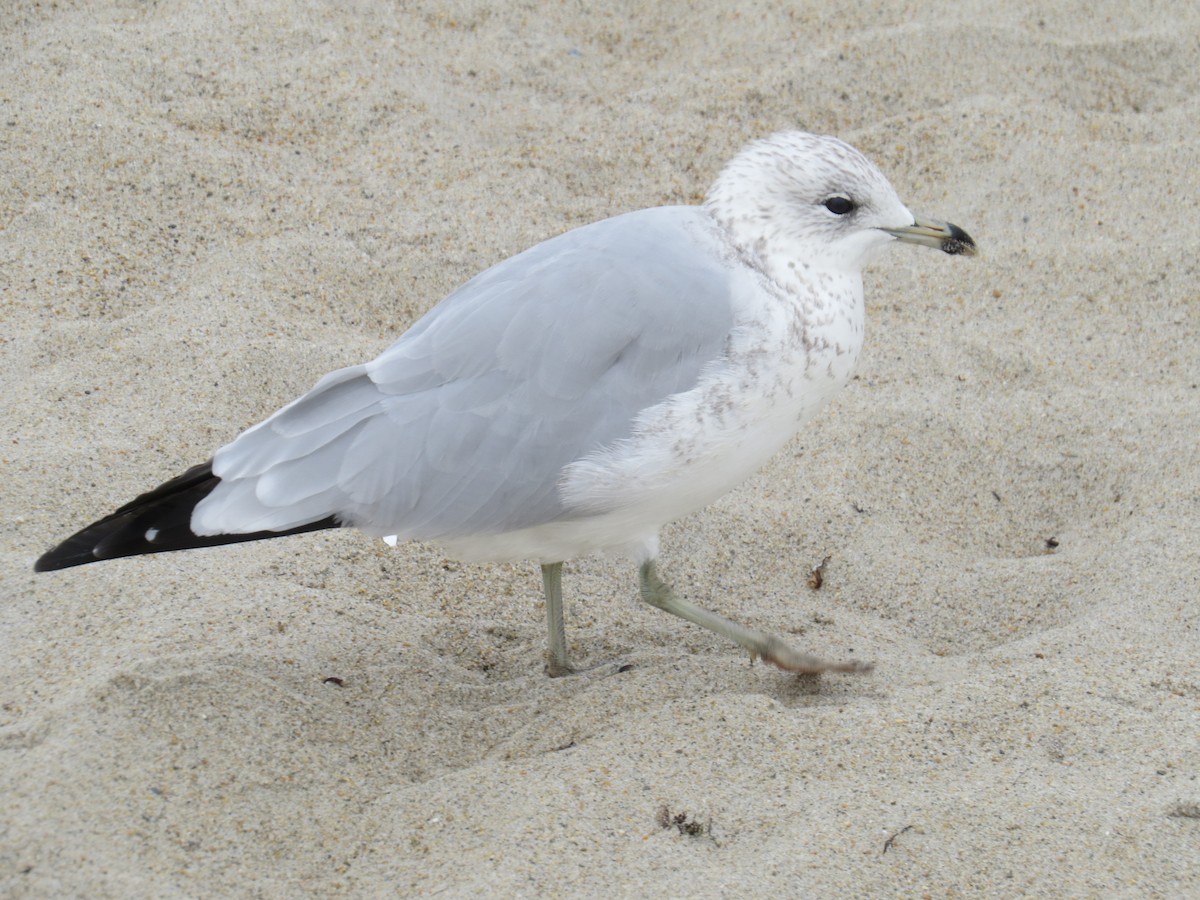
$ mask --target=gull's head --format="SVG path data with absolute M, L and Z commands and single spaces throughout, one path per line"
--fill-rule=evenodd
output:
M 975 242 L 961 229 L 946 222 L 913 216 L 878 168 L 856 149 L 834 137 L 788 131 L 748 144 L 721 172 L 706 198 L 705 207 L 729 232 L 739 247 L 771 266 L 768 257 L 787 258 L 788 265 L 858 273 L 883 249 L 896 240 L 935 247 L 951 254 L 974 255 Z

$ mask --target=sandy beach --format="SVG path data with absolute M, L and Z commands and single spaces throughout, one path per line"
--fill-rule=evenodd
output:
M 728 4 L 246 3 L 102 3 L 11 3 L 0 22 L 0 364 L 5 401 L 0 586 L 0 897 L 69 897 L 1164 897 L 1200 896 L 1200 108 L 1200 7 L 1099 4 Z M 631 664 L 612 677 L 546 678 L 543 598 L 536 564 L 466 565 L 427 545 L 388 546 L 350 530 L 123 560 L 35 576 L 32 562 L 58 540 L 198 461 L 338 367 L 371 358 L 449 291 L 480 270 L 565 229 L 641 207 L 699 202 L 722 164 L 750 139 L 795 127 L 843 137 L 877 162 L 911 209 L 961 224 L 982 248 L 972 261 L 897 246 L 867 272 L 868 341 L 857 374 L 824 414 L 737 492 L 664 530 L 661 568 L 684 596 L 819 655 L 873 660 L 873 673 L 800 678 L 760 665 L 720 637 L 637 603 L 635 567 L 604 556 L 569 563 L 564 581 L 571 654 Z M 809 587 L 810 570 L 827 556 L 822 587 Z

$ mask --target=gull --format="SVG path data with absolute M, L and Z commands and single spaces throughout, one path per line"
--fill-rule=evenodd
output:
M 562 563 L 600 551 L 625 553 L 638 566 L 640 595 L 649 604 L 728 638 L 767 663 L 798 673 L 866 671 L 863 661 L 827 662 L 691 603 L 674 592 L 657 570 L 660 528 L 721 498 L 763 465 L 848 382 L 864 342 L 863 268 L 896 241 L 974 256 L 976 244 L 959 226 L 912 214 L 877 167 L 856 149 L 833 137 L 788 130 L 748 144 L 720 172 L 701 205 L 653 207 L 603 220 L 553 237 L 480 273 L 443 299 L 374 360 L 330 373 L 303 395 L 194 466 L 69 537 L 36 561 L 39 573 L 120 557 L 270 538 L 348 526 L 390 542 L 421 539 L 468 561 L 536 560 L 541 564 L 548 634 L 547 674 L 572 674 L 563 630 Z

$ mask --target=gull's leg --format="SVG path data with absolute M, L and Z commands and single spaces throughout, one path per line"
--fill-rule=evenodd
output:
M 584 673 L 602 676 L 620 673 L 632 668 L 629 664 L 615 663 L 604 663 L 578 668 L 570 665 L 568 660 L 563 615 L 561 582 L 563 562 L 541 565 L 546 602 L 546 611 L 548 634 L 548 650 L 545 671 L 551 678 Z
M 866 672 L 872 668 L 871 664 L 858 662 L 832 663 L 795 651 L 778 638 L 759 631 L 749 629 L 676 596 L 670 587 L 658 575 L 654 560 L 642 564 L 639 571 L 641 597 L 649 604 L 706 628 L 735 642 L 750 651 L 752 659 L 758 657 L 785 670 L 805 674 L 815 674 L 823 672 Z
M 562 574 L 562 562 L 541 565 L 546 604 L 546 612 L 548 631 L 548 653 L 546 672 L 552 677 L 560 677 L 576 672 L 568 663 L 562 604 L 561 580 Z

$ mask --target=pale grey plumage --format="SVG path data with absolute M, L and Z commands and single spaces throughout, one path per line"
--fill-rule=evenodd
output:
M 372 362 L 331 373 L 306 394 L 216 453 L 213 469 L 222 482 L 198 507 L 193 525 L 199 533 L 290 528 L 336 513 L 341 521 L 377 535 L 396 534 L 401 538 L 440 539 L 517 530 L 569 517 L 558 489 L 560 473 L 572 461 L 630 435 L 635 415 L 665 397 L 692 388 L 704 366 L 720 356 L 732 324 L 729 254 L 698 207 L 664 207 L 631 213 L 580 228 L 536 246 L 485 271 L 450 295 Z

